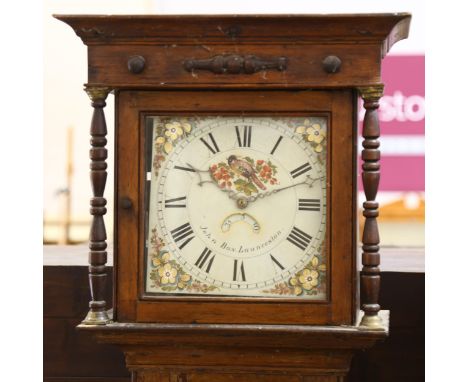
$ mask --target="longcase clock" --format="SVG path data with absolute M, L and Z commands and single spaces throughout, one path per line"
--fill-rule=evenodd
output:
M 88 81 L 85 86 L 94 108 L 91 132 L 92 227 L 90 237 L 90 312 L 79 328 L 92 331 L 100 341 L 118 344 L 126 354 L 127 364 L 137 381 L 226 381 L 231 379 L 247 381 L 342 381 L 354 350 L 369 347 L 388 335 L 388 312 L 381 312 L 378 300 L 380 282 L 377 193 L 380 170 L 378 107 L 383 88 L 380 78 L 380 61 L 395 42 L 408 36 L 409 14 L 381 14 L 377 15 L 212 16 L 55 16 L 70 25 L 88 47 Z M 116 103 L 114 183 L 114 299 L 112 313 L 105 299 L 106 234 L 103 217 L 106 212 L 105 188 L 107 169 L 106 127 L 103 109 L 111 91 Z M 366 195 L 362 251 L 357 251 L 357 184 L 359 171 Z M 357 162 L 358 147 L 357 104 L 360 95 L 364 102 L 362 167 Z

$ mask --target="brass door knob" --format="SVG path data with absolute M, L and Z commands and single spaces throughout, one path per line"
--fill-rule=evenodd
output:
M 144 57 L 139 55 L 129 57 L 127 63 L 128 69 L 131 73 L 135 74 L 139 74 L 140 73 L 144 70 L 145 66 L 145 59 Z

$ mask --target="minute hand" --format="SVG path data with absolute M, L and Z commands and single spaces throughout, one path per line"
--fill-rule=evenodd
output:
M 320 180 L 324 178 L 323 177 L 313 178 L 309 175 L 307 175 L 305 180 L 302 182 L 290 185 L 285 187 L 279 188 L 266 192 L 255 195 L 252 195 L 247 198 L 247 202 L 252 202 L 260 198 L 264 198 L 282 191 L 301 185 L 307 185 L 309 188 L 313 186 L 315 182 Z

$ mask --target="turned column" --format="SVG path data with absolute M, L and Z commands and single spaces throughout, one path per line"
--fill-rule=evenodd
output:
M 94 109 L 91 123 L 90 132 L 91 137 L 90 141 L 91 145 L 90 154 L 90 177 L 93 196 L 90 200 L 90 213 L 92 216 L 92 221 L 89 238 L 89 280 L 91 295 L 91 300 L 89 303 L 90 310 L 86 317 L 82 323 L 90 325 L 104 325 L 110 322 L 106 309 L 105 293 L 106 289 L 106 277 L 105 268 L 107 260 L 107 255 L 106 230 L 103 216 L 106 214 L 106 200 L 103 195 L 105 188 L 107 176 L 107 153 L 106 144 L 107 129 L 103 109 L 106 105 L 105 99 L 111 89 L 106 87 L 101 87 L 87 86 L 85 90 L 92 101 L 91 104 Z
M 377 220 L 379 204 L 376 200 L 380 177 L 380 158 L 379 143 L 380 131 L 378 115 L 379 100 L 383 94 L 383 85 L 374 85 L 358 89 L 364 102 L 365 114 L 362 134 L 364 139 L 362 144 L 363 148 L 361 155 L 362 161 L 362 179 L 366 200 L 363 204 L 363 215 L 365 219 L 362 240 L 362 267 L 360 279 L 361 285 L 361 308 L 364 313 L 360 326 L 376 329 L 384 329 L 379 314 L 380 308 L 379 302 L 380 282 L 380 271 L 379 236 Z

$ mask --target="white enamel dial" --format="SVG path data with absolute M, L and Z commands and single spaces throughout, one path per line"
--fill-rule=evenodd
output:
M 211 117 L 194 119 L 167 118 L 155 118 L 153 162 L 159 161 L 147 178 L 151 183 L 151 190 L 149 194 L 147 292 L 271 297 L 288 295 L 307 297 L 324 298 L 326 279 L 324 244 L 326 221 L 326 167 L 324 151 L 326 144 L 326 118 Z

